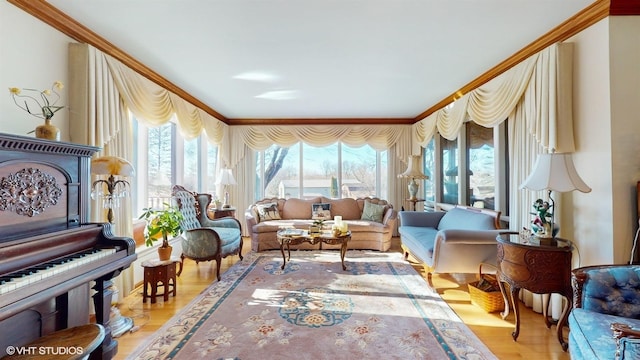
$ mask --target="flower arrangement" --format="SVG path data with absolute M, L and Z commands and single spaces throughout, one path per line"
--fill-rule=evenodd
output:
M 9 91 L 16 105 L 31 115 L 47 120 L 52 118 L 56 112 L 57 112 L 65 106 L 56 105 L 60 99 L 60 95 L 58 91 L 63 89 L 64 85 L 61 81 L 55 81 L 52 85 L 50 89 L 41 90 L 28 88 L 21 89 L 16 87 L 9 88 Z M 34 110 L 38 107 L 38 111 Z
M 533 203 L 533 207 L 535 212 L 530 213 L 535 216 L 534 220 L 532 222 L 532 229 L 535 235 L 540 236 L 552 237 L 552 233 L 553 217 L 552 209 L 553 205 L 550 205 L 548 201 L 543 201 L 542 199 L 538 199 Z

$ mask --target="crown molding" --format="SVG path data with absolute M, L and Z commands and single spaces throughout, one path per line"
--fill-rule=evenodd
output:
M 232 118 L 228 119 L 228 126 L 239 125 L 251 126 L 270 125 L 347 125 L 410 125 L 415 122 L 413 118 L 284 118 L 262 119 L 258 118 L 254 119 L 245 119 Z
M 7 0 L 7 1 L 65 34 L 76 41 L 89 44 L 120 61 L 124 64 L 151 81 L 172 92 L 212 116 L 229 125 L 300 125 L 301 123 L 313 125 L 353 124 L 357 125 L 372 124 L 412 124 L 419 121 L 508 70 L 522 61 L 556 42 L 565 40 L 610 15 L 640 15 L 640 0 L 597 0 L 591 5 L 558 26 L 458 90 L 423 112 L 414 118 L 299 118 L 277 119 L 229 119 L 191 95 L 83 25 L 43 0 Z
M 226 123 L 228 120 L 214 109 L 205 104 L 128 54 L 66 14 L 53 6 L 44 0 L 7 0 L 7 1 L 58 30 L 78 42 L 89 44 L 118 60 L 130 68 L 146 78 L 182 98 L 193 105 L 201 109 L 210 115 Z
M 447 97 L 418 115 L 414 120 L 414 122 L 420 121 L 435 112 L 441 109 L 470 92 L 510 69 L 524 60 L 555 43 L 563 41 L 580 32 L 588 27 L 605 18 L 609 15 L 610 1 L 621 3 L 628 1 L 638 2 L 638 0 L 597 0 L 589 6 L 565 21 L 550 31 L 486 72 Z

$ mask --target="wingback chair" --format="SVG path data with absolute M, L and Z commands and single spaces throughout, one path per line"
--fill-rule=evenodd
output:
M 216 277 L 220 281 L 220 270 L 222 258 L 236 254 L 243 260 L 242 252 L 243 240 L 241 234 L 241 226 L 238 220 L 231 218 L 210 219 L 206 213 L 211 200 L 210 194 L 192 192 L 179 185 L 175 185 L 172 190 L 172 196 L 184 217 L 181 223 L 182 231 L 182 247 L 181 262 L 184 263 L 184 258 L 189 258 L 197 262 L 216 260 Z

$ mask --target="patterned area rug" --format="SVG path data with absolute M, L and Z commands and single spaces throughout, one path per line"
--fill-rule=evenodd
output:
M 348 251 L 345 260 L 347 270 L 343 272 L 338 251 L 294 251 L 284 270 L 280 270 L 282 258 L 279 252 L 251 253 L 224 273 L 221 281 L 213 283 L 165 325 L 129 359 L 342 359 L 497 359 L 440 297 L 399 253 L 383 253 L 371 251 Z

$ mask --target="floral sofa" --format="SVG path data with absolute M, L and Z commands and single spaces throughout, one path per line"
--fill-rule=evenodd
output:
M 251 238 L 251 246 L 253 251 L 271 250 L 280 248 L 276 233 L 282 227 L 293 227 L 306 230 L 314 222 L 314 218 L 322 217 L 326 220 L 324 227 L 329 229 L 335 216 L 341 216 L 343 221 L 347 224 L 352 235 L 348 245 L 348 249 L 366 249 L 386 251 L 390 248 L 391 239 L 396 226 L 397 213 L 386 200 L 375 198 L 357 198 L 331 199 L 324 197 L 317 197 L 312 199 L 282 198 L 269 198 L 258 201 L 247 209 L 245 213 L 246 226 Z M 298 248 L 317 248 L 318 245 L 305 244 L 298 245 Z M 323 248 L 337 248 L 341 245 L 323 245 Z
M 574 269 L 572 273 L 572 284 L 574 293 L 573 308 L 568 319 L 570 329 L 569 336 L 569 350 L 572 359 L 640 359 L 640 265 L 602 265 L 598 266 L 590 266 Z

